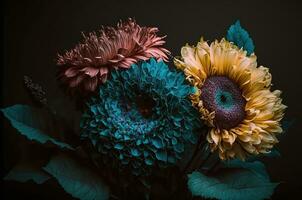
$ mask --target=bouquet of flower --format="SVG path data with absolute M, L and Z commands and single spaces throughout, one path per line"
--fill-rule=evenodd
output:
M 246 30 L 242 28 L 238 21 L 228 29 L 226 36 L 220 40 L 209 42 L 201 38 L 195 47 L 187 44 L 181 48 L 180 56 L 173 57 L 168 50 L 163 47 L 165 36 L 157 36 L 158 29 L 154 27 L 142 27 L 133 20 L 129 19 L 112 27 L 102 27 L 100 31 L 82 35 L 84 40 L 71 50 L 57 56 L 58 81 L 66 93 L 75 104 L 74 109 L 81 113 L 81 119 L 75 127 L 52 106 L 43 88 L 26 75 L 24 79 L 25 86 L 37 106 L 15 105 L 2 109 L 3 114 L 20 133 L 33 143 L 37 143 L 47 150 L 46 155 L 36 160 L 32 159 L 17 165 L 6 175 L 4 179 L 23 182 L 32 181 L 38 184 L 42 184 L 52 179 L 74 198 L 86 200 L 97 199 L 190 199 L 194 196 L 227 200 L 252 199 L 265 199 L 270 197 L 278 183 L 271 182 L 264 165 L 259 159 L 263 156 L 278 156 L 278 152 L 274 147 L 278 142 L 277 136 L 284 131 L 281 124 L 285 108 L 280 97 L 281 91 L 271 89 L 271 75 L 268 68 L 257 65 L 253 42 Z

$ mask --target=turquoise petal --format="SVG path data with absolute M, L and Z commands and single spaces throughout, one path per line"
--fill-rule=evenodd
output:
M 182 153 L 184 150 L 184 144 L 180 142 L 178 143 L 174 146 L 174 150 L 179 153 Z
M 155 147 L 159 149 L 164 147 L 163 141 L 159 138 L 157 137 L 152 139 L 151 138 L 152 143 Z
M 167 152 L 163 150 L 158 150 L 156 153 L 156 158 L 161 161 L 167 161 Z
M 145 163 L 150 166 L 152 166 L 154 162 L 154 160 L 149 157 L 145 159 Z
M 159 62 L 152 58 L 150 61 L 133 64 L 128 70 L 120 70 L 112 69 L 110 77 L 105 84 L 100 85 L 99 94 L 95 96 L 93 101 L 87 102 L 88 110 L 84 112 L 81 124 L 82 131 L 81 136 L 89 139 L 95 143 L 95 147 L 100 150 L 99 152 L 105 155 L 104 158 L 110 160 L 117 164 L 117 168 L 130 170 L 134 175 L 138 175 L 143 172 L 145 175 L 155 168 L 150 166 L 166 167 L 175 164 L 179 160 L 183 158 L 184 146 L 189 146 L 194 135 L 199 135 L 196 132 L 202 125 L 198 111 L 192 105 L 188 97 L 194 91 L 194 87 L 185 82 L 185 77 L 183 73 L 177 72 L 177 70 L 170 68 L 162 61 Z M 113 164 L 108 162 L 109 168 Z M 144 116 L 146 111 L 149 116 Z
M 114 148 L 118 150 L 122 150 L 124 147 L 125 146 L 120 143 L 118 143 L 114 145 Z
M 131 154 L 132 156 L 137 157 L 141 155 L 141 153 L 138 149 L 134 148 L 131 148 Z

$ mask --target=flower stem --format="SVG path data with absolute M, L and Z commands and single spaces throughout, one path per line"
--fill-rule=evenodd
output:
M 220 165 L 221 161 L 220 163 L 220 159 L 218 159 L 213 165 L 213 167 L 212 165 L 208 171 L 208 173 L 215 172 Z
M 193 154 L 191 158 L 188 162 L 183 171 L 185 175 L 186 174 L 187 174 L 191 172 L 194 168 L 194 163 L 198 162 L 199 160 L 202 156 L 203 155 L 199 155 L 203 152 L 202 149 L 203 148 L 205 143 L 204 140 L 204 135 L 202 132 L 199 137 L 198 142 L 194 150 Z

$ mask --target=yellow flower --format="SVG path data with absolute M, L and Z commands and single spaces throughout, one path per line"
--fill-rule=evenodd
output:
M 276 135 L 282 132 L 280 121 L 283 117 L 286 106 L 282 104 L 282 100 L 280 97 L 281 91 L 277 90 L 273 91 L 270 90 L 271 82 L 271 75 L 268 68 L 262 66 L 257 67 L 256 57 L 254 54 L 247 56 L 246 52 L 224 39 L 209 44 L 201 38 L 196 47 L 187 45 L 181 48 L 181 58 L 174 58 L 174 63 L 179 69 L 183 70 L 189 82 L 197 88 L 196 93 L 191 98 L 193 105 L 196 106 L 201 114 L 201 118 L 206 121 L 210 128 L 206 138 L 209 143 L 212 151 L 218 150 L 221 159 L 227 159 L 236 157 L 244 160 L 248 155 L 255 155 L 261 153 L 269 153 L 271 149 L 278 141 Z

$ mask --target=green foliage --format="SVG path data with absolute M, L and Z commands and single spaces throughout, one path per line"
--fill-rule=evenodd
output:
M 24 183 L 28 181 L 33 181 L 38 184 L 41 184 L 48 180 L 51 177 L 43 171 L 38 167 L 35 166 L 31 164 L 20 164 L 18 165 L 17 165 L 12 169 L 10 171 L 4 178 L 4 180 L 16 181 Z
M 52 127 L 49 126 L 49 119 L 45 118 L 44 113 L 39 109 L 33 108 L 26 105 L 13 105 L 15 106 L 8 107 L 1 110 L 6 118 L 10 120 L 12 126 L 18 130 L 22 135 L 26 136 L 27 139 L 35 141 L 39 143 L 44 144 L 48 142 L 53 144 L 60 148 L 64 148 L 72 150 L 74 149 L 71 146 L 65 143 L 59 141 L 53 138 L 46 134 L 47 131 L 51 130 Z
M 69 157 L 65 155 L 58 155 L 54 156 L 44 168 L 45 172 L 46 171 L 54 177 L 65 191 L 70 194 L 74 197 L 83 200 L 104 200 L 109 198 L 109 193 L 108 189 L 104 184 L 100 177 L 88 168 L 81 165 L 74 160 Z
M 225 162 L 225 167 L 221 168 L 214 174 L 210 176 L 203 174 L 199 172 L 194 172 L 188 176 L 188 186 L 193 196 L 198 196 L 206 198 L 214 198 L 224 200 L 239 200 L 243 199 L 248 200 L 257 200 L 269 198 L 272 194 L 275 187 L 279 184 L 271 183 L 268 176 L 264 166 L 262 163 L 257 161 L 253 162 L 244 162 L 237 160 Z

